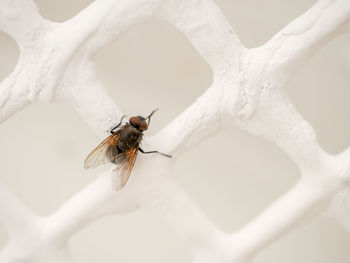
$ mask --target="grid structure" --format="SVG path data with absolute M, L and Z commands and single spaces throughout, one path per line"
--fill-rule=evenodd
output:
M 214 82 L 198 99 L 173 121 L 155 135 L 145 139 L 146 148 L 154 148 L 171 154 L 175 157 L 170 159 L 159 156 L 139 156 L 133 172 L 133 180 L 121 191 L 115 192 L 111 187 L 110 171 L 100 175 L 97 179 L 70 199 L 52 214 L 46 217 L 39 217 L 21 203 L 10 190 L 0 184 L 0 221 L 9 231 L 9 241 L 0 252 L 0 263 L 27 262 L 74 262 L 67 247 L 67 241 L 73 233 L 95 220 L 109 214 L 116 214 L 134 210 L 141 206 L 154 210 L 175 229 L 193 251 L 192 263 L 226 262 L 247 263 L 262 249 L 293 228 L 307 217 L 316 216 L 326 211 L 350 232 L 350 148 L 335 156 L 324 151 L 317 142 L 313 128 L 294 108 L 284 89 L 285 85 L 301 65 L 321 47 L 350 28 L 350 0 L 320 0 L 306 12 L 289 24 L 260 47 L 249 49 L 244 47 L 222 13 L 212 0 L 97 0 L 72 18 L 62 23 L 55 23 L 40 16 L 36 4 L 31 0 L 0 0 L 0 28 L 15 39 L 20 49 L 20 58 L 14 71 L 0 83 L 0 121 L 5 120 L 27 105 L 34 102 L 66 100 L 70 102 L 98 135 L 105 136 L 109 127 L 118 122 L 123 114 L 108 96 L 102 84 L 96 77 L 92 56 L 100 49 L 136 24 L 152 16 L 167 21 L 185 35 L 212 68 L 214 76 Z M 300 178 L 297 184 L 246 226 L 233 233 L 224 233 L 208 220 L 195 203 L 172 179 L 172 167 L 178 156 L 207 137 L 213 135 L 224 122 L 234 123 L 243 129 L 255 135 L 261 136 L 279 146 L 296 164 L 300 171 Z M 326 200 L 332 204 L 329 208 L 320 207 Z

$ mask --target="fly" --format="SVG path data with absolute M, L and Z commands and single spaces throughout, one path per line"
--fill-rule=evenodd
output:
M 156 108 L 148 117 L 136 116 L 130 118 L 128 122 L 122 125 L 122 121 L 126 116 L 124 115 L 116 126 L 110 130 L 111 135 L 101 142 L 87 157 L 84 163 L 84 169 L 94 168 L 102 164 L 105 164 L 109 162 L 116 164 L 117 168 L 113 170 L 115 173 L 116 190 L 119 190 L 123 188 L 128 180 L 134 165 L 139 150 L 143 154 L 158 153 L 171 159 L 171 155 L 166 154 L 156 151 L 151 151 L 145 152 L 140 147 L 140 143 L 142 140 L 143 132 L 147 130 L 150 123 L 151 116 L 158 110 Z

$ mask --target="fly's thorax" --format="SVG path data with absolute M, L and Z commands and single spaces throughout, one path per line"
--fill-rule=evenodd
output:
M 118 142 L 118 146 L 121 150 L 126 151 L 137 145 L 142 139 L 143 133 L 131 125 L 129 124 L 124 124 L 118 132 L 119 137 Z

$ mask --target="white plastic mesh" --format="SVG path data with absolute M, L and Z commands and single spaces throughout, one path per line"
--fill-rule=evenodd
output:
M 175 155 L 173 159 L 140 156 L 133 172 L 133 179 L 124 190 L 115 193 L 110 184 L 110 172 L 100 175 L 97 179 L 48 217 L 39 217 L 26 207 L 7 189 L 0 184 L 0 221 L 9 230 L 9 241 L 0 252 L 0 262 L 73 262 L 67 248 L 67 240 L 71 235 L 91 222 L 105 215 L 133 210 L 140 206 L 153 209 L 162 215 L 187 242 L 193 250 L 195 263 L 214 262 L 248 262 L 263 248 L 291 229 L 314 210 L 316 216 L 326 209 L 317 209 L 321 203 L 333 200 L 328 212 L 349 230 L 349 204 L 350 148 L 337 156 L 330 155 L 319 146 L 312 127 L 294 108 L 284 89 L 285 85 L 299 67 L 318 49 L 343 32 L 350 23 L 350 2 L 346 0 L 320 0 L 304 14 L 293 21 L 262 46 L 252 49 L 245 48 L 213 0 L 97 0 L 71 19 L 59 24 L 42 19 L 34 2 L 27 0 L 0 0 L 0 28 L 15 39 L 20 49 L 20 57 L 16 68 L 0 85 L 0 120 L 5 120 L 30 103 L 41 101 L 68 100 L 99 135 L 104 136 L 108 128 L 119 121 L 122 113 L 106 93 L 102 84 L 96 76 L 91 57 L 100 49 L 137 23 L 151 17 L 155 17 L 167 21 L 185 35 L 212 68 L 214 76 L 213 84 L 191 106 L 157 134 L 145 139 L 146 146 Z M 253 134 L 261 136 L 279 146 L 297 165 L 301 172 L 301 178 L 295 186 L 245 227 L 234 233 L 224 233 L 208 220 L 192 200 L 171 179 L 172 167 L 178 156 L 218 130 L 224 120 L 233 123 Z

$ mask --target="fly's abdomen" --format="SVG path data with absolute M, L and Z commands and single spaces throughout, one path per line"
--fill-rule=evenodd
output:
M 133 146 L 129 145 L 124 141 L 119 140 L 117 146 L 118 144 L 118 148 L 123 152 L 130 150 Z

